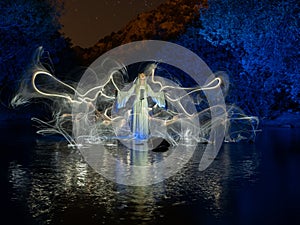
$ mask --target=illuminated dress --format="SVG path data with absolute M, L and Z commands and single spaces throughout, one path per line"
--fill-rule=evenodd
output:
M 117 98 L 117 109 L 125 107 L 127 102 L 131 96 L 135 95 L 135 97 L 132 108 L 132 115 L 131 126 L 132 132 L 135 138 L 140 139 L 148 139 L 150 134 L 149 125 L 149 112 L 150 110 L 148 106 L 148 102 L 147 97 L 151 97 L 153 101 L 157 104 L 157 106 L 165 108 L 166 105 L 165 102 L 164 92 L 154 92 L 150 86 L 147 82 L 147 79 L 144 73 L 140 73 L 136 81 L 128 91 L 119 91 Z

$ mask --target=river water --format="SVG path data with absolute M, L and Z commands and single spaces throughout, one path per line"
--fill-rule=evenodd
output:
M 2 224 L 131 224 L 300 224 L 300 129 L 276 128 L 266 128 L 258 135 L 255 143 L 224 143 L 217 157 L 207 170 L 200 172 L 198 170 L 200 155 L 195 154 L 191 160 L 174 176 L 160 183 L 144 187 L 135 187 L 116 184 L 108 180 L 97 173 L 85 162 L 78 151 L 67 147 L 67 143 L 56 137 L 43 137 L 35 134 L 35 130 L 29 122 L 0 122 L 1 154 L 1 206 Z M 166 152 L 156 152 L 157 156 L 165 157 Z

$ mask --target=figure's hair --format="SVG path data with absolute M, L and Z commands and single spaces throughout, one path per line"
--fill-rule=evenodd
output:
M 146 63 L 141 63 L 138 68 L 138 71 L 137 69 L 138 74 L 143 73 L 148 77 L 149 75 L 150 77 L 152 73 L 153 72 L 151 71 L 157 67 L 157 63 L 153 62 L 144 62 Z
M 148 63 L 146 67 L 145 67 L 143 72 L 147 77 L 150 76 L 151 76 L 152 72 L 152 70 L 156 68 L 157 66 L 157 64 L 155 63 Z

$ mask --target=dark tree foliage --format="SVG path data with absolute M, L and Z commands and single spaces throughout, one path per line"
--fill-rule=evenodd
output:
M 59 58 L 58 54 L 68 47 L 68 43 L 59 32 L 60 27 L 59 18 L 63 6 L 60 0 L 2 0 L 0 3 L 0 81 L 0 85 L 3 89 L 6 86 L 12 86 L 16 85 L 30 64 L 35 51 L 39 46 L 43 46 L 51 55 L 54 64 L 59 63 Z
M 178 42 L 190 48 L 196 52 L 211 66 L 214 71 L 219 70 L 226 70 L 230 76 L 231 86 L 231 92 L 229 93 L 228 100 L 236 103 L 249 113 L 263 117 L 271 116 L 275 112 L 281 110 L 299 110 L 300 98 L 300 80 L 299 61 L 300 33 L 299 29 L 300 7 L 299 1 L 293 0 L 252 0 L 248 1 L 228 0 L 210 0 L 208 9 L 201 11 L 200 21 L 201 25 L 194 26 L 189 28 L 186 33 L 179 37 Z

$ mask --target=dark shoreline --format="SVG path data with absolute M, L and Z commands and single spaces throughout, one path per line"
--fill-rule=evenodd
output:
M 260 120 L 260 123 L 262 127 L 266 127 L 287 128 L 300 128 L 300 112 L 283 112 L 276 117 L 277 118 L 269 119 L 264 119 Z M 19 109 L 13 110 L 15 109 L 5 108 L 0 106 L 0 122 L 22 120 L 22 122 L 30 121 L 32 117 L 40 117 L 38 116 L 42 114 L 38 112 L 34 112 L 34 111 L 27 108 L 27 109 L 21 108 L 23 109 Z

